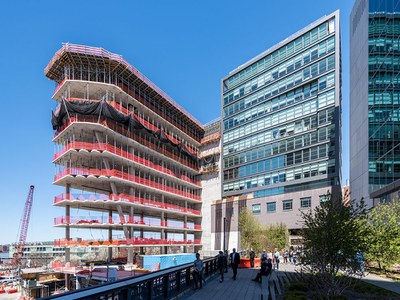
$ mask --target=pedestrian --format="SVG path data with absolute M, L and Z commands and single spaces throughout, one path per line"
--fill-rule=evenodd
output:
M 224 280 L 224 270 L 226 269 L 227 265 L 227 259 L 223 252 L 224 251 L 219 251 L 219 253 L 217 261 L 217 267 L 219 271 L 221 277 L 220 278 L 220 282 L 221 284 Z
M 292 263 L 293 261 L 293 249 L 291 248 L 289 252 L 289 262 Z
M 284 257 L 284 263 L 287 264 L 288 262 L 288 257 L 289 255 L 288 250 L 284 250 L 283 259 Z
M 261 261 L 263 258 L 267 259 L 267 254 L 265 248 L 262 252 L 261 257 Z
M 262 279 L 261 280 L 261 276 L 265 276 L 269 275 L 272 271 L 272 265 L 271 260 L 266 260 L 268 259 L 264 258 L 261 261 L 261 266 L 260 271 L 259 271 L 254 279 L 251 280 L 261 283 Z
M 203 260 L 200 259 L 200 254 L 198 253 L 196 253 L 196 259 L 194 262 L 193 268 L 194 268 L 193 272 L 193 276 L 195 285 L 195 289 L 199 288 L 198 287 L 198 282 L 200 282 L 200 288 L 202 288 L 203 274 L 203 268 L 204 268 L 203 264 Z
M 225 256 L 226 260 L 228 263 L 228 256 L 229 258 L 228 251 L 229 250 L 225 250 L 224 256 Z M 229 272 L 228 271 L 228 264 L 227 262 L 226 264 L 225 269 L 225 273 Z
M 364 256 L 362 252 L 360 251 L 358 251 L 355 256 L 355 260 L 359 267 L 361 273 L 361 277 L 362 277 L 366 276 L 364 274 Z
M 250 255 L 250 267 L 253 268 L 254 268 L 255 252 L 254 253 L 253 249 L 251 249 L 250 253 L 249 257 Z
M 280 253 L 276 248 L 276 250 L 274 254 L 274 265 L 276 270 L 279 270 L 279 265 L 280 259 L 279 261 Z
M 237 269 L 240 263 L 240 257 L 239 253 L 237 253 L 235 248 L 233 248 L 233 252 L 230 255 L 231 264 L 233 272 L 233 279 L 236 280 L 237 273 Z
M 268 250 L 267 255 L 267 259 L 271 259 L 272 263 L 273 261 L 273 254 L 271 250 Z

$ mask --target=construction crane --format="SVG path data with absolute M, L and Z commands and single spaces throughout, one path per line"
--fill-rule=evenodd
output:
M 16 257 L 17 266 L 20 266 L 20 261 L 22 257 L 27 236 L 28 228 L 29 226 L 30 216 L 33 200 L 34 185 L 31 185 L 29 191 L 25 204 L 23 215 L 22 220 L 21 218 L 19 237 L 18 237 Z

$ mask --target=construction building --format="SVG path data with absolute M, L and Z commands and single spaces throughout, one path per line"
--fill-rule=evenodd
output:
M 240 248 L 240 234 L 238 225 L 239 213 L 243 207 L 247 207 L 264 225 L 283 222 L 288 228 L 294 240 L 302 227 L 301 210 L 308 210 L 314 208 L 327 198 L 328 193 L 339 197 L 341 192 L 341 70 L 339 11 L 319 19 L 231 72 L 222 81 L 221 89 L 222 113 L 222 194 L 223 200 L 216 202 L 214 207 L 218 232 L 227 231 L 226 241 L 217 240 L 220 245 L 225 244 L 230 248 Z
M 55 54 L 45 69 L 45 75 L 56 83 L 53 98 L 58 104 L 52 116 L 52 125 L 55 132 L 53 140 L 57 148 L 53 160 L 57 170 L 53 183 L 62 187 L 66 190 L 54 199 L 54 205 L 64 208 L 64 215 L 55 218 L 55 226 L 65 228 L 65 238 L 56 241 L 56 246 L 65 247 L 66 263 L 70 260 L 70 248 L 80 246 L 108 248 L 108 260 L 112 259 L 114 248 L 124 249 L 129 264 L 133 262 L 133 253 L 162 254 L 197 251 L 211 243 L 202 241 L 204 221 L 202 223 L 202 175 L 207 183 L 218 174 L 218 165 L 214 163 L 219 157 L 219 121 L 216 126 L 205 127 L 147 78 L 120 56 L 99 48 L 69 44 L 65 44 Z M 73 236 L 72 232 L 82 233 L 84 229 L 92 235 L 97 231 L 101 238 Z M 203 191 L 209 191 L 208 186 Z

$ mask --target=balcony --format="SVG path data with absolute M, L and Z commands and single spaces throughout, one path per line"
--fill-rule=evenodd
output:
M 57 239 L 53 242 L 55 247 L 85 247 L 83 246 L 92 247 L 108 247 L 110 246 L 115 247 L 122 246 L 120 247 L 135 246 L 139 247 L 142 246 L 176 246 L 180 245 L 184 246 L 197 245 L 201 245 L 201 239 L 187 240 L 159 239 L 149 238 L 142 238 L 120 239 L 113 239 L 112 241 L 106 240 L 84 240 L 77 238 L 79 239 Z
M 106 169 L 98 170 L 100 169 L 77 168 L 68 168 L 55 175 L 54 182 L 56 182 L 66 176 L 82 176 L 86 177 L 90 176 L 97 177 L 97 178 L 101 176 L 107 178 L 112 177 L 120 179 L 126 181 L 144 186 L 153 189 L 155 189 L 186 198 L 199 201 L 201 200 L 200 196 L 187 192 L 182 191 L 176 188 L 169 187 L 163 184 L 159 183 L 134 175 L 129 174 L 124 172 L 113 169 Z
M 197 216 L 201 216 L 201 211 L 176 205 L 148 199 L 124 194 L 115 195 L 114 193 L 109 196 L 100 194 L 62 194 L 55 197 L 54 202 L 55 205 L 64 202 L 72 203 L 76 203 L 80 204 L 90 202 L 90 206 L 94 206 L 98 204 L 102 207 L 108 203 L 106 202 L 119 203 L 127 203 L 143 207 L 153 208 L 158 209 L 167 210 L 171 212 L 183 213 L 184 214 L 189 214 Z
M 112 120 L 108 120 L 104 118 L 92 117 L 82 117 L 72 117 L 62 126 L 59 129 L 53 136 L 56 137 L 72 124 L 75 123 L 81 123 L 81 122 L 98 124 L 107 127 L 107 128 L 133 140 L 138 143 L 177 162 L 190 168 L 198 172 L 199 168 L 194 164 L 187 160 L 174 154 L 159 146 L 151 142 L 124 128 L 124 126 L 118 124 Z
M 122 158 L 124 158 L 130 161 L 160 172 L 167 175 L 193 185 L 197 187 L 201 187 L 201 184 L 198 182 L 193 180 L 187 176 L 182 174 L 177 174 L 167 168 L 163 167 L 152 162 L 142 157 L 132 154 L 121 149 L 111 145 L 107 143 L 99 143 L 77 142 L 72 142 L 67 145 L 61 150 L 54 155 L 53 160 L 54 161 L 60 157 L 65 153 L 72 149 L 77 151 L 81 150 L 94 151 L 106 151 L 111 153 Z
M 117 227 L 126 226 L 130 226 L 140 228 L 160 228 L 182 230 L 187 231 L 185 230 L 201 231 L 201 224 L 196 224 L 190 223 L 184 224 L 184 222 L 172 220 L 164 220 L 152 218 L 131 217 L 131 216 L 126 215 L 117 217 L 99 216 L 95 217 L 89 216 L 72 216 L 68 217 L 64 216 L 54 218 L 54 225 L 59 226 L 68 225 L 74 227 L 103 228 L 107 228 L 111 226 Z

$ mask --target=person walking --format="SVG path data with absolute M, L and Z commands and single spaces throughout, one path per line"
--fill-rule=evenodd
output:
M 276 248 L 276 250 L 274 254 L 274 265 L 276 270 L 279 270 L 279 265 L 280 259 L 279 261 L 280 253 Z
M 288 250 L 284 250 L 283 256 L 284 260 L 284 263 L 287 264 L 288 262 L 288 257 L 289 255 Z
M 233 279 L 236 280 L 237 273 L 237 269 L 240 263 L 240 257 L 239 253 L 237 253 L 235 248 L 233 248 L 233 252 L 230 255 L 231 264 L 233 272 Z
M 249 257 L 250 255 L 250 267 L 253 268 L 254 268 L 255 252 L 254 253 L 253 249 L 251 249 L 250 253 Z
M 204 268 L 203 264 L 203 260 L 200 259 L 200 254 L 198 253 L 196 253 L 196 259 L 194 262 L 193 268 L 194 268 L 193 272 L 193 276 L 195 285 L 195 289 L 198 289 L 198 282 L 200 282 L 200 288 L 202 288 L 203 274 L 203 268 Z
M 227 259 L 223 252 L 224 251 L 219 251 L 219 253 L 217 261 L 217 267 L 219 271 L 221 277 L 220 278 L 220 282 L 221 284 L 224 280 L 224 272 L 227 266 Z
M 227 251 L 226 249 L 224 254 L 227 264 L 226 262 L 225 269 L 225 273 L 229 272 L 228 271 L 228 260 L 229 256 L 228 253 L 228 249 Z

